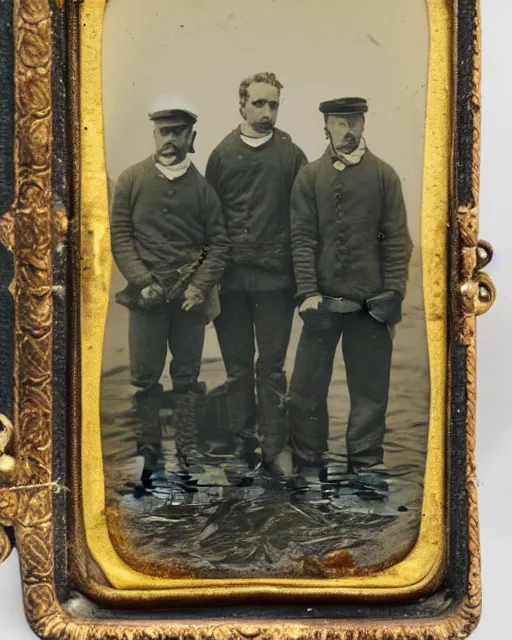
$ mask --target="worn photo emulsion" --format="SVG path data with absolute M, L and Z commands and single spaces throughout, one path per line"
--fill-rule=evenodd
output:
M 310 578 L 366 575 L 395 564 L 415 546 L 421 519 L 431 391 L 423 283 L 421 235 L 429 29 L 426 1 L 309 1 L 215 2 L 108 0 L 103 35 L 103 103 L 112 267 L 102 358 L 101 433 L 108 533 L 119 554 L 158 569 L 160 575 L 210 578 L 271 577 Z

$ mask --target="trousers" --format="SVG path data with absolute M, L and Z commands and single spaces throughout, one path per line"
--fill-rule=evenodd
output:
M 170 374 L 175 392 L 187 391 L 196 386 L 199 378 L 205 331 L 205 314 L 202 308 L 185 311 L 181 309 L 181 300 L 169 302 L 163 309 L 145 310 L 131 309 L 129 313 L 129 343 L 131 382 L 133 386 L 143 389 L 158 385 L 165 366 L 168 348 L 171 354 Z
M 344 314 L 328 314 L 319 328 L 304 324 L 298 346 L 295 364 L 290 386 L 289 411 L 290 444 L 299 464 L 322 464 L 323 455 L 328 451 L 329 417 L 327 402 L 335 355 L 340 338 L 350 400 L 350 409 L 346 439 L 349 467 L 377 464 L 383 461 L 383 444 L 386 426 L 385 418 L 388 403 L 392 349 L 392 338 L 388 326 L 377 321 L 364 311 Z
M 156 309 L 149 310 L 129 309 L 129 344 L 131 384 L 138 389 L 134 395 L 134 401 L 140 420 L 139 430 L 137 436 L 139 450 L 149 446 L 152 450 L 159 450 L 162 436 L 159 415 L 163 390 L 160 379 L 164 370 L 168 349 L 171 353 L 170 375 L 173 383 L 173 390 L 178 394 L 186 394 L 191 391 L 197 392 L 205 332 L 205 316 L 204 309 L 200 307 L 186 311 L 181 309 L 182 301 L 176 300 Z
M 262 437 L 262 450 L 264 459 L 271 462 L 286 445 L 288 434 L 286 411 L 287 382 L 284 367 L 290 337 L 295 305 L 293 292 L 288 290 L 258 292 L 246 291 L 220 292 L 221 313 L 214 323 L 227 374 L 227 399 L 230 427 L 236 443 L 255 437 L 257 423 Z M 258 354 L 256 363 L 256 346 Z

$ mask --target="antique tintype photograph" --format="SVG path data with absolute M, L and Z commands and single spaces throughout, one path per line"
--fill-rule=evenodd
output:
M 158 570 L 158 575 L 209 578 L 332 578 L 373 574 L 405 558 L 417 541 L 422 516 L 431 395 L 424 284 L 435 275 L 425 272 L 422 259 L 422 214 L 429 41 L 427 3 L 423 0 L 297 1 L 265 0 L 261 2 L 161 0 L 109 0 L 105 13 L 102 63 L 105 152 L 109 189 L 110 289 L 103 344 L 100 404 L 102 456 L 108 532 L 116 552 L 134 568 Z

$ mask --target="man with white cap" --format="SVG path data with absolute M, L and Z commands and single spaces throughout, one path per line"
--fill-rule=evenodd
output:
M 188 154 L 194 151 L 196 112 L 180 97 L 168 94 L 158 97 L 148 115 L 154 126 L 156 153 L 123 171 L 117 182 L 111 216 L 111 244 L 115 262 L 129 285 L 117 295 L 117 301 L 129 308 L 129 340 L 131 383 L 136 389 L 134 403 L 138 419 L 137 450 L 144 458 L 143 482 L 149 484 L 161 452 L 162 432 L 159 416 L 163 390 L 160 381 L 169 348 L 172 356 L 170 371 L 176 408 L 174 414 L 179 469 L 191 477 L 202 472 L 196 417 L 204 398 L 198 381 L 206 326 L 208 320 L 209 302 L 228 258 L 229 244 L 220 203 L 217 195 L 191 162 Z
M 290 435 L 298 478 L 321 478 L 324 474 L 324 455 L 328 450 L 329 420 L 327 400 L 337 346 L 341 340 L 351 406 L 347 432 L 347 447 L 349 471 L 361 474 L 376 471 L 382 462 L 394 327 L 401 319 L 401 306 L 405 293 L 411 245 L 400 179 L 395 170 L 368 149 L 363 134 L 368 103 L 362 98 L 341 98 L 320 103 L 329 144 L 322 157 L 301 169 L 293 188 L 291 200 L 291 239 L 300 315 L 304 322 L 291 382 L 289 407 Z
M 271 476 L 279 476 L 278 457 L 287 442 L 286 401 L 287 384 L 284 367 L 295 308 L 295 291 L 290 242 L 290 192 L 299 168 L 307 162 L 305 155 L 286 132 L 275 128 L 282 86 L 273 72 L 261 72 L 244 79 L 239 86 L 241 125 L 228 134 L 211 153 L 205 175 L 220 197 L 232 246 L 232 258 L 223 275 L 220 293 L 222 311 L 215 324 L 219 342 L 227 372 L 227 401 L 229 420 L 243 474 L 254 440 L 257 422 L 262 437 L 263 467 Z M 258 359 L 255 366 L 256 343 L 258 348 Z

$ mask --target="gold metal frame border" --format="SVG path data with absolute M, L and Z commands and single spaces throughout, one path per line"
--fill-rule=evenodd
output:
M 2 561 L 9 554 L 10 543 L 2 527 L 13 525 L 20 556 L 26 615 L 36 634 L 41 638 L 79 640 L 163 640 L 170 637 L 221 640 L 277 640 L 281 639 L 324 640 L 399 640 L 429 637 L 438 640 L 467 637 L 477 625 L 481 607 L 480 557 L 475 466 L 476 316 L 486 312 L 495 298 L 494 287 L 477 264 L 480 133 L 480 52 L 481 40 L 479 2 L 475 0 L 477 13 L 473 27 L 474 42 L 472 107 L 473 127 L 473 170 L 470 201 L 459 204 L 456 226 L 462 242 L 458 256 L 459 290 L 454 292 L 459 338 L 466 346 L 467 448 L 466 470 L 468 513 L 468 588 L 465 598 L 453 611 L 434 619 L 301 621 L 252 619 L 187 621 L 169 620 L 86 619 L 74 617 L 64 610 L 56 595 L 53 574 L 55 563 L 53 541 L 54 526 L 50 485 L 52 457 L 51 393 L 40 392 L 51 384 L 52 305 L 48 290 L 51 282 L 52 211 L 50 174 L 51 166 L 51 60 L 52 54 L 51 13 L 63 10 L 64 0 L 57 0 L 51 8 L 48 0 L 16 0 L 14 14 L 16 111 L 15 116 L 16 145 L 14 158 L 16 187 L 13 215 L 6 214 L 0 223 L 0 241 L 15 255 L 15 277 L 12 285 L 15 301 L 15 396 L 14 429 L 7 450 L 15 455 L 16 467 L 11 481 L 4 475 L 0 488 L 0 548 Z M 491 301 L 485 304 L 478 300 L 477 291 L 483 279 L 491 293 Z M 77 72 L 74 63 L 69 70 L 70 77 Z M 147 591 L 133 597 L 144 599 Z M 40 305 L 42 294 L 45 304 Z
M 88 409 L 82 413 L 82 503 L 86 540 L 90 553 L 110 583 L 118 590 L 165 590 L 167 598 L 230 598 L 275 594 L 304 598 L 325 597 L 394 598 L 427 592 L 435 586 L 443 570 L 446 532 L 445 495 L 445 435 L 447 404 L 447 309 L 448 267 L 447 232 L 450 198 L 450 173 L 452 122 L 452 17 L 445 0 L 427 0 L 430 26 L 430 41 L 421 232 L 424 289 L 431 383 L 430 418 L 421 525 L 417 541 L 405 559 L 372 575 L 321 579 L 240 578 L 236 579 L 176 578 L 155 577 L 134 569 L 119 557 L 110 539 L 105 514 L 105 496 L 99 407 L 101 379 L 102 349 L 109 296 L 112 259 L 110 245 L 102 102 L 102 43 L 105 0 L 88 0 L 81 5 L 79 25 L 80 69 L 80 109 L 81 315 L 81 380 L 81 404 Z

